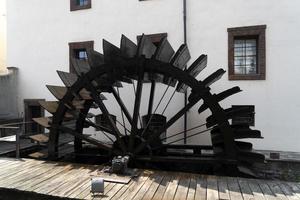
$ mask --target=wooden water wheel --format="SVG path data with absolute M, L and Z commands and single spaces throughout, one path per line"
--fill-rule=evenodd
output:
M 102 150 L 103 155 L 110 159 L 117 155 L 129 155 L 131 162 L 137 161 L 147 163 L 187 163 L 191 165 L 198 166 L 203 163 L 209 163 L 213 165 L 233 166 L 237 169 L 243 165 L 249 166 L 254 162 L 264 162 L 264 156 L 252 151 L 252 144 L 248 142 L 237 141 L 237 139 L 254 138 L 262 138 L 259 130 L 251 130 L 247 124 L 231 124 L 230 119 L 241 114 L 252 112 L 245 108 L 235 108 L 223 109 L 218 103 L 226 98 L 241 91 L 239 87 L 234 87 L 218 94 L 212 94 L 210 87 L 226 73 L 223 69 L 219 69 L 203 80 L 196 80 L 197 75 L 207 66 L 207 55 L 200 55 L 189 68 L 185 68 L 190 58 L 188 47 L 184 44 L 175 52 L 165 37 L 156 47 L 147 36 L 143 35 L 137 45 L 122 35 L 120 49 L 103 39 L 103 54 L 90 49 L 87 52 L 87 61 L 71 58 L 72 64 L 75 69 L 75 73 L 57 72 L 65 86 L 47 86 L 51 93 L 56 97 L 58 101 L 50 101 L 41 102 L 42 106 L 54 116 L 34 120 L 50 130 L 49 136 L 48 151 L 49 158 L 54 159 L 58 154 L 58 143 L 61 134 L 67 133 L 75 136 L 75 152 L 80 152 L 83 148 L 82 141 Z M 206 119 L 206 123 L 188 130 L 192 130 L 198 127 L 208 128 L 186 137 L 192 137 L 207 131 L 211 132 L 212 145 L 180 145 L 175 143 L 184 139 L 173 139 L 182 135 L 184 131 L 177 133 L 170 133 L 166 136 L 161 136 L 179 119 L 202 99 L 203 104 L 198 109 L 199 115 L 209 108 L 211 115 Z M 164 112 L 157 113 L 153 105 L 155 97 L 155 87 L 158 83 L 166 86 L 166 90 L 173 89 L 174 91 L 168 103 L 176 93 L 184 93 L 189 90 L 188 102 L 182 109 L 175 111 L 173 116 L 163 116 Z M 119 91 L 124 83 L 135 86 L 135 102 L 125 102 Z M 148 107 L 148 112 L 141 117 L 140 108 L 143 89 L 144 84 L 151 84 Z M 107 93 L 113 95 L 121 110 L 122 115 L 117 117 L 112 114 L 105 104 L 110 103 L 105 101 Z M 107 138 L 109 143 L 83 133 L 83 130 L 90 127 L 96 128 L 102 136 L 99 138 Z M 95 116 L 90 112 L 91 108 L 101 110 L 96 122 L 90 119 Z M 214 153 L 207 155 L 203 154 L 202 149 L 210 149 Z M 134 108 L 132 112 L 128 110 L 127 104 L 133 104 Z M 181 149 L 177 153 L 169 149 Z M 130 126 L 126 126 L 125 119 Z

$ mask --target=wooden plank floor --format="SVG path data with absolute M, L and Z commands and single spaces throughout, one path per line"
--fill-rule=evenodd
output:
M 55 199 L 55 197 L 63 197 L 69 199 L 113 199 L 120 200 L 124 199 L 133 200 L 145 199 L 160 200 L 164 199 L 169 200 L 197 200 L 226 199 L 230 200 L 241 199 L 248 200 L 252 199 L 271 200 L 280 199 L 293 200 L 300 199 L 300 183 L 275 181 L 250 179 L 231 177 L 221 177 L 177 172 L 170 172 L 147 170 L 143 170 L 140 176 L 132 180 L 127 184 L 119 184 L 111 182 L 105 182 L 105 194 L 93 196 L 90 192 L 90 179 L 92 173 L 102 168 L 102 166 L 74 164 L 66 163 L 41 161 L 29 159 L 24 159 L 20 160 L 5 158 L 0 158 L 0 191 L 5 190 L 6 196 L 10 191 L 14 194 L 17 190 L 19 193 L 36 194 L 40 195 L 38 199 Z

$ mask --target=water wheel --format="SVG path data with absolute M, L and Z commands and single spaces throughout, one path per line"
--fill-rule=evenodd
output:
M 87 61 L 74 58 L 71 59 L 75 72 L 71 73 L 59 71 L 57 72 L 65 86 L 47 86 L 51 93 L 56 97 L 58 101 L 49 101 L 41 102 L 42 106 L 54 116 L 34 120 L 50 130 L 49 136 L 48 151 L 49 158 L 54 159 L 58 154 L 58 146 L 60 135 L 67 133 L 75 136 L 75 152 L 80 152 L 83 147 L 82 141 L 90 144 L 99 149 L 107 158 L 112 158 L 117 155 L 129 155 L 131 161 L 158 163 L 166 162 L 189 163 L 196 166 L 202 163 L 211 163 L 215 165 L 235 166 L 236 167 L 244 165 L 249 166 L 254 162 L 264 162 L 264 156 L 252 151 L 252 144 L 248 142 L 237 141 L 237 139 L 254 138 L 262 138 L 259 130 L 251 130 L 247 124 L 231 124 L 230 119 L 241 114 L 251 112 L 246 108 L 235 108 L 223 109 L 218 103 L 226 98 L 241 91 L 239 87 L 234 87 L 218 94 L 212 94 L 210 89 L 211 85 L 222 77 L 225 73 L 224 69 L 219 69 L 203 80 L 196 80 L 197 75 L 207 66 L 207 55 L 201 55 L 187 68 L 185 68 L 190 58 L 188 47 L 184 44 L 175 52 L 166 38 L 162 39 L 157 47 L 144 34 L 136 44 L 123 35 L 121 39 L 120 49 L 103 39 L 103 54 L 90 49 L 87 52 Z M 190 129 L 188 131 L 198 127 L 206 127 L 206 129 L 187 136 L 192 137 L 207 131 L 211 132 L 212 145 L 180 145 L 175 143 L 184 139 L 182 138 L 171 141 L 175 137 L 182 136 L 183 132 L 165 134 L 169 128 L 200 100 L 204 103 L 198 108 L 199 115 L 209 108 L 211 115 L 206 119 L 206 123 Z M 188 102 L 182 109 L 175 111 L 173 116 L 163 116 L 164 112 L 159 114 L 153 104 L 155 97 L 155 87 L 158 84 L 166 85 L 166 91 L 170 88 L 174 90 L 169 102 L 175 93 L 183 93 L 189 90 Z M 133 85 L 135 90 L 135 102 L 125 102 L 119 91 L 124 83 Z M 106 94 L 112 94 L 121 110 L 122 115 L 115 117 L 105 105 Z M 148 112 L 142 116 L 140 110 L 143 88 L 147 84 L 151 84 L 148 107 Z M 90 127 L 94 128 L 103 136 L 96 138 L 84 133 L 83 130 Z M 91 109 L 100 109 L 100 114 L 96 116 L 98 120 L 91 120 L 96 114 L 90 113 Z M 214 152 L 209 155 L 203 154 L 202 149 L 209 149 Z M 128 103 L 134 105 L 132 113 L 128 108 Z M 181 149 L 177 153 L 168 149 Z M 106 138 L 104 142 L 101 138 Z M 126 125 L 125 120 L 130 126 Z

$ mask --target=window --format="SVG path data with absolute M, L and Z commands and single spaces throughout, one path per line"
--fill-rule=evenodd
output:
M 91 8 L 91 0 L 70 0 L 70 10 L 73 11 L 84 9 L 88 9 Z
M 265 71 L 266 67 L 265 56 L 265 33 L 266 25 L 262 25 L 260 26 L 255 26 L 232 28 L 228 28 L 228 60 L 229 76 L 229 80 L 265 80 Z
M 94 42 L 92 41 L 87 41 L 85 42 L 75 42 L 69 43 L 69 58 L 70 56 L 69 66 L 70 72 L 74 72 L 74 69 L 71 63 L 71 59 L 72 57 L 75 58 L 82 60 L 87 60 L 87 49 L 94 49 Z

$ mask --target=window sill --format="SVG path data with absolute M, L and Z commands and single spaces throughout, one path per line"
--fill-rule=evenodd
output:
M 229 75 L 229 80 L 266 80 L 265 75 L 266 74 L 257 74 L 253 75 Z

